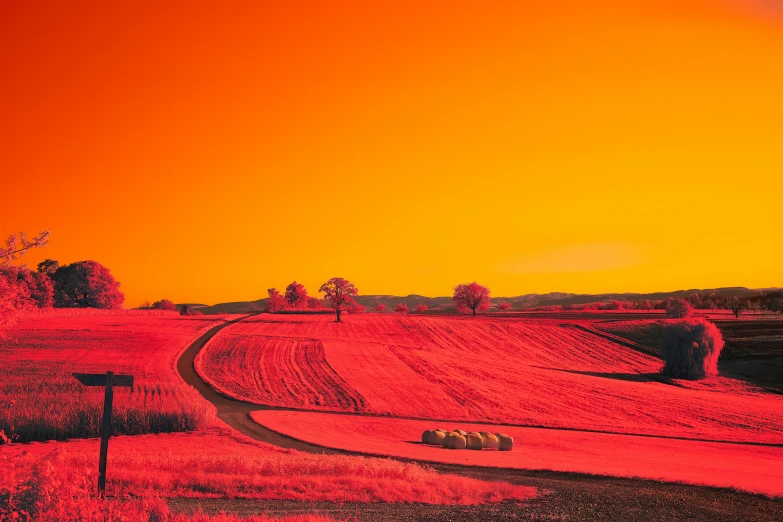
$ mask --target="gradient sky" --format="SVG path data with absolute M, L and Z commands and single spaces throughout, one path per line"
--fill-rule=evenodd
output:
M 330 276 L 346 276 L 364 293 L 447 295 L 455 284 L 475 280 L 489 285 L 496 296 L 551 291 L 585 292 L 666 290 L 726 286 L 783 287 L 783 4 L 775 1 L 681 0 L 640 2 L 510 2 L 503 4 L 444 2 L 298 2 L 160 3 L 3 2 L 0 6 L 0 235 L 51 228 L 51 246 L 27 256 L 28 265 L 50 256 L 65 263 L 90 258 L 107 265 L 122 283 L 129 306 L 162 298 L 207 303 L 260 298 L 296 278 L 313 292 Z

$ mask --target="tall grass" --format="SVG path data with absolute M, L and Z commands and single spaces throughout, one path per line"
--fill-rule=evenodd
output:
M 0 453 L 0 467 L 3 473 L 0 483 L 0 520 L 27 522 L 239 522 L 331 522 L 331 518 L 314 515 L 293 516 L 280 519 L 263 516 L 240 518 L 230 515 L 211 516 L 200 513 L 189 515 L 171 513 L 164 499 L 150 495 L 135 498 L 119 497 L 100 499 L 95 492 L 95 469 L 72 466 L 64 453 L 56 450 L 43 458 L 34 458 L 29 455 L 15 458 Z
M 22 442 L 56 440 L 83 437 L 98 437 L 104 398 L 104 388 L 84 387 L 72 378 L 52 382 L 18 381 L 0 383 L 0 428 L 11 441 Z M 206 424 L 214 416 L 214 412 L 205 406 L 197 392 L 192 387 L 142 384 L 129 389 L 115 387 L 113 404 L 112 435 L 128 435 L 182 431 L 189 431 Z
M 203 400 L 195 390 L 180 379 L 174 368 L 177 355 L 203 331 L 216 323 L 214 319 L 183 318 L 177 315 L 138 317 L 134 314 L 126 316 L 95 316 L 31 320 L 10 331 L 8 337 L 0 341 L 0 428 L 11 441 L 26 442 L 98 436 L 104 397 L 104 387 L 85 387 L 72 376 L 72 372 L 103 373 L 108 370 L 134 375 L 136 384 L 132 389 L 115 387 L 112 433 L 116 435 L 188 431 L 207 424 L 214 415 L 214 408 Z

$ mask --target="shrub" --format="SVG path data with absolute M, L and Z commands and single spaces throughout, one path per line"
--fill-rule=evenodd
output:
M 177 309 L 175 304 L 170 300 L 166 299 L 162 299 L 153 303 L 152 306 L 153 309 L 160 310 L 173 311 Z
M 429 309 L 428 308 L 426 304 L 418 304 L 417 306 L 416 304 L 415 310 L 416 312 L 421 313 L 425 312 Z
M 701 318 L 690 318 L 666 325 L 664 329 L 664 336 L 661 346 L 661 354 L 664 360 L 663 374 L 676 378 L 697 379 L 718 375 L 718 358 L 723 347 L 724 343 L 721 333 L 714 324 Z
M 366 307 L 365 306 L 358 303 L 356 303 L 348 308 L 347 310 L 349 314 L 359 314 L 363 313 L 366 309 Z
M 666 317 L 681 319 L 690 317 L 693 312 L 693 308 L 689 302 L 683 299 L 671 297 L 666 301 Z
M 395 309 L 395 312 L 400 312 L 398 313 L 404 314 L 408 312 L 408 308 L 406 304 L 402 303 L 399 303 Z

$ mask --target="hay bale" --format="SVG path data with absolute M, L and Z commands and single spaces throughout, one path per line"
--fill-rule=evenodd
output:
M 466 441 L 464 437 L 455 432 L 450 432 L 445 438 L 443 442 L 443 447 L 446 449 L 465 449 L 466 445 Z
M 496 436 L 498 440 L 498 449 L 501 451 L 512 451 L 514 442 L 513 437 L 507 436 L 509 435 L 499 433 Z
M 464 437 L 466 434 L 467 436 L 467 432 L 458 429 L 453 431 L 460 435 Z
M 466 444 L 466 448 L 472 450 L 483 450 L 483 439 L 479 433 L 468 433 L 465 437 Z
M 431 432 L 428 439 L 428 444 L 435 445 L 441 445 L 446 437 L 446 433 L 442 431 L 437 430 Z
M 487 432 L 481 432 L 483 441 L 483 445 L 485 449 L 491 449 L 495 450 L 499 449 L 499 441 L 497 436 L 491 433 Z
M 422 435 L 421 440 L 422 443 L 428 444 L 430 435 L 432 432 L 432 430 L 425 430 Z

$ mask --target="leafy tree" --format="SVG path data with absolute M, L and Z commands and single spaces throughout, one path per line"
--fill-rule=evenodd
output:
M 693 308 L 689 302 L 681 298 L 671 297 L 666 301 L 666 316 L 670 318 L 681 318 L 679 319 L 690 317 L 693 313 Z
M 511 306 L 507 301 L 502 301 L 498 306 L 498 310 L 505 313 Z
M 417 305 L 416 304 L 415 310 L 416 312 L 421 313 L 426 312 L 428 309 L 427 305 L 422 303 L 421 303 Z
M 52 278 L 55 285 L 54 302 L 56 307 L 86 307 L 110 309 L 120 308 L 124 301 L 124 295 L 119 289 L 120 285 L 111 274 L 108 268 L 94 261 L 82 261 L 59 267 L 55 272 Z
M 268 298 L 266 302 L 266 311 L 270 313 L 277 313 L 286 308 L 288 302 L 284 296 L 280 294 L 276 288 L 269 288 L 268 291 Z
M 287 301 L 289 306 L 295 308 L 306 308 L 308 303 L 308 296 L 304 285 L 303 285 L 294 281 L 286 287 L 285 294 L 285 298 Z
M 45 274 L 51 277 L 54 273 L 58 269 L 60 265 L 58 261 L 46 258 L 47 259 L 37 264 L 37 272 L 40 273 Z
M 329 300 L 332 308 L 336 311 L 336 322 L 341 322 L 341 311 L 347 307 L 355 304 L 353 297 L 358 296 L 358 290 L 351 282 L 343 278 L 335 277 L 320 286 L 319 292 L 325 292 L 325 298 Z
M 459 311 L 471 310 L 474 318 L 477 310 L 485 311 L 489 308 L 490 302 L 490 289 L 475 282 L 464 284 L 457 285 L 454 289 L 454 293 L 452 299 Z
M 307 308 L 312 309 L 318 309 L 322 308 L 323 305 L 320 299 L 311 296 L 307 298 Z
M 384 313 L 386 308 L 385 304 L 383 303 L 378 303 L 375 308 L 375 311 L 379 313 Z
M 407 313 L 408 311 L 408 307 L 407 305 L 403 303 L 399 303 L 395 308 L 395 312 L 400 312 L 401 315 Z
M 178 310 L 176 306 L 171 300 L 165 299 L 157 301 L 152 304 L 152 309 L 169 311 L 173 311 Z

